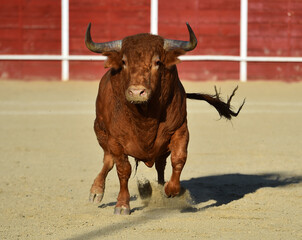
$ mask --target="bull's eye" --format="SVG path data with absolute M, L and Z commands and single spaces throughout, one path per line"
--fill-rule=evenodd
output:
M 159 70 L 159 66 L 162 64 L 158 55 L 154 55 L 152 58 L 152 68 L 157 70 L 158 68 Z
M 153 64 L 155 65 L 153 66 L 157 68 L 162 64 L 160 60 L 155 60 Z
M 122 59 L 122 65 L 125 69 L 126 68 L 127 62 L 127 58 L 124 54 L 123 56 Z

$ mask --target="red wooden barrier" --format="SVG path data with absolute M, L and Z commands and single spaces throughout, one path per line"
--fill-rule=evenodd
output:
M 199 43 L 196 49 L 189 54 L 198 55 L 239 55 L 240 43 L 240 0 L 215 0 L 211 1 L 189 0 L 183 1 L 159 0 L 159 34 L 167 38 L 187 40 L 188 36 L 185 22 L 189 22 L 197 35 Z M 61 54 L 61 0 L 0 0 L 0 54 Z M 92 22 L 92 36 L 95 41 L 109 41 L 119 39 L 129 35 L 150 31 L 150 0 L 101 0 L 71 0 L 70 5 L 70 55 L 85 55 L 94 54 L 87 50 L 84 44 L 84 35 L 88 22 Z M 302 0 L 249 0 L 248 25 L 248 56 L 302 56 Z M 0 63 L 0 78 L 35 79 L 54 79 L 59 80 L 61 75 L 61 61 L 1 61 Z M 239 62 L 202 61 L 200 62 L 184 62 L 179 65 L 180 78 L 190 80 L 222 80 L 239 78 Z M 248 80 L 266 79 L 291 81 L 302 80 L 302 63 L 256 63 L 250 62 L 248 66 Z M 102 62 L 70 61 L 70 79 L 99 79 L 105 71 Z

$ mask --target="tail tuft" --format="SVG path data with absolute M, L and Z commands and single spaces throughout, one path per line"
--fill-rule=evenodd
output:
M 237 112 L 232 111 L 231 101 L 236 92 L 238 88 L 238 86 L 234 89 L 231 95 L 228 99 L 226 103 L 220 99 L 220 94 L 217 90 L 216 85 L 215 87 L 215 95 L 204 94 L 200 93 L 186 93 L 186 96 L 188 99 L 201 100 L 208 102 L 211 105 L 217 110 L 220 116 L 225 118 L 229 120 L 233 117 L 237 117 L 245 103 L 245 99 L 239 108 Z

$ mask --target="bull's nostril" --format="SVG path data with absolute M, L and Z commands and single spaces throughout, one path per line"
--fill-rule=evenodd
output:
M 146 93 L 145 89 L 140 92 L 140 96 L 146 95 L 144 94 Z
M 133 85 L 135 86 L 130 86 L 126 91 L 126 97 L 128 101 L 145 101 L 147 100 L 149 96 L 149 92 L 147 88 L 143 86 L 139 85 L 137 86 Z

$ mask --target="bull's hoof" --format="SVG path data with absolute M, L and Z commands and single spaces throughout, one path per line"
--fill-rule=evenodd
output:
M 114 212 L 115 215 L 130 215 L 130 208 L 128 208 L 123 206 L 121 207 L 115 207 Z
M 171 182 L 167 182 L 164 186 L 164 193 L 167 198 L 174 197 L 178 195 L 179 195 L 180 191 L 180 187 L 174 186 L 169 183 Z
M 104 194 L 105 193 L 90 193 L 89 200 L 89 202 L 94 203 L 100 203 L 102 201 Z

